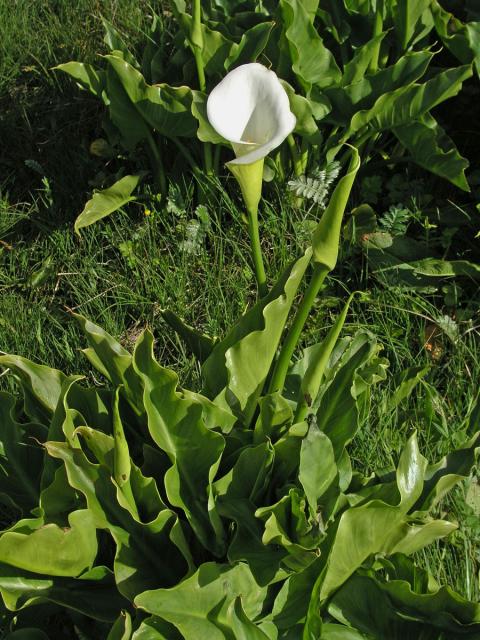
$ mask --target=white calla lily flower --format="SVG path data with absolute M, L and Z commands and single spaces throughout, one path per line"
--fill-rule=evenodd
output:
M 239 66 L 229 73 L 225 77 L 210 93 L 207 103 L 207 114 L 209 122 L 218 133 L 232 144 L 236 158 L 227 164 L 231 165 L 245 165 L 252 164 L 262 159 L 271 151 L 280 145 L 295 127 L 296 119 L 290 108 L 288 96 L 279 79 L 275 73 L 258 63 L 252 63 Z
M 258 63 L 250 63 L 238 67 L 229 73 L 211 92 L 207 101 L 207 117 L 212 127 L 232 145 L 236 158 L 228 162 L 227 166 L 238 181 L 246 206 L 253 262 L 260 296 L 266 295 L 267 291 L 266 277 L 261 250 L 258 223 L 258 207 L 261 196 L 264 159 L 267 154 L 280 145 L 295 127 L 296 119 L 290 108 L 289 98 L 276 74 Z

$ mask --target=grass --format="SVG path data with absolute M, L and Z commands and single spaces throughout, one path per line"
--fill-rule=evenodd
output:
M 209 223 L 201 227 L 189 185 L 172 195 L 167 207 L 159 205 L 155 193 L 145 189 L 137 203 L 75 237 L 71 223 L 83 206 L 92 179 L 104 166 L 88 154 L 89 142 L 99 134 L 99 114 L 96 102 L 49 69 L 56 64 L 72 59 L 91 60 L 103 49 L 100 13 L 105 15 L 131 37 L 132 47 L 140 39 L 148 10 L 145 1 L 83 0 L 77 2 L 12 3 L 0 0 L 0 105 L 5 115 L 1 123 L 3 185 L 0 190 L 0 351 L 19 354 L 68 372 L 94 376 L 79 349 L 86 345 L 68 311 L 77 311 L 99 324 L 129 347 L 143 327 L 150 326 L 156 337 L 156 349 L 161 362 L 176 369 L 184 385 L 198 385 L 199 371 L 196 362 L 162 319 L 161 310 L 168 307 L 196 327 L 212 335 L 221 335 L 254 299 L 255 291 L 249 259 L 248 238 L 237 198 L 230 195 L 231 177 L 211 188 L 206 207 Z M 346 290 L 362 289 L 364 296 L 353 303 L 344 331 L 368 328 L 376 335 L 390 364 L 390 379 L 374 388 L 364 423 L 352 451 L 356 467 L 366 472 L 396 463 L 404 439 L 416 428 L 423 453 L 433 462 L 457 445 L 473 430 L 470 418 L 477 399 L 480 374 L 480 344 L 478 338 L 478 291 L 473 283 L 462 283 L 465 293 L 455 312 L 458 334 L 454 341 L 442 327 L 441 318 L 453 312 L 440 294 L 384 286 L 369 275 L 362 257 L 346 250 L 340 270 L 328 282 L 324 302 L 317 305 L 309 323 L 306 343 L 323 336 L 340 308 Z M 467 484 L 440 506 L 459 521 L 459 530 L 449 541 L 438 543 L 417 558 L 439 578 L 473 600 L 479 599 L 479 550 L 480 528 Z M 262 212 L 262 235 L 269 274 L 273 280 L 291 256 L 298 253 L 308 237 L 301 210 L 294 208 L 287 193 L 270 191 Z M 409 367 L 430 367 L 409 398 L 387 412 L 385 408 L 401 372 Z M 0 388 L 8 385 L 6 378 L 0 378 Z
M 14 202 L 30 200 L 30 193 L 44 193 L 47 182 L 53 205 L 50 209 L 50 219 L 52 224 L 70 219 L 78 213 L 78 206 L 90 188 L 88 183 L 94 175 L 91 171 L 92 159 L 88 151 L 90 143 L 99 134 L 101 115 L 98 105 L 94 99 L 80 92 L 73 81 L 53 69 L 58 64 L 72 60 L 92 62 L 101 54 L 108 52 L 103 40 L 102 15 L 124 33 L 132 49 L 136 47 L 149 23 L 149 3 L 145 0 L 50 0 L 43 2 L 15 2 L 0 0 L 0 137 L 2 144 L 0 151 L 0 166 L 1 172 L 0 193 L 9 193 Z

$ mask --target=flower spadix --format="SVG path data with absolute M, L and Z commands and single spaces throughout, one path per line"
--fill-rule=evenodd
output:
M 210 123 L 220 135 L 231 143 L 237 157 L 226 164 L 239 182 L 248 210 L 256 210 L 260 197 L 264 158 L 272 150 L 279 146 L 293 130 L 297 121 L 290 109 L 288 96 L 276 74 L 258 63 L 252 63 L 239 66 L 228 74 L 212 91 L 207 102 L 207 115 Z

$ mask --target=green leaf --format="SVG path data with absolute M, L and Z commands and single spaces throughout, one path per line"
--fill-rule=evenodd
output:
M 177 542 L 178 538 L 177 519 L 176 515 L 168 509 L 162 510 L 155 519 L 146 523 L 138 522 L 126 507 L 119 503 L 119 493 L 111 478 L 111 471 L 104 466 L 91 463 L 81 449 L 75 449 L 62 442 L 48 442 L 45 446 L 50 455 L 63 461 L 66 468 L 69 484 L 84 495 L 89 509 L 93 515 L 96 528 L 108 529 L 117 546 L 114 563 L 115 577 L 120 593 L 130 599 L 147 588 L 153 587 L 161 583 L 167 586 L 177 583 L 184 575 L 188 569 L 188 564 Z
M 417 24 L 423 13 L 428 9 L 431 4 L 432 0 L 398 0 L 394 6 L 395 32 L 404 51 L 408 46 L 413 37 L 417 27 Z
M 196 134 L 199 140 L 203 142 L 210 142 L 214 144 L 227 144 L 226 140 L 216 132 L 208 120 L 206 107 L 208 96 L 201 91 L 193 90 L 192 95 L 191 112 L 193 116 L 198 122 L 198 128 Z
M 248 618 L 242 606 L 242 600 L 240 596 L 231 603 L 227 611 L 226 615 L 229 627 L 232 631 L 236 640 L 269 640 L 269 637 L 256 625 Z
M 32 628 L 23 628 L 7 634 L 8 635 L 4 636 L 5 640 L 49 640 L 48 636 L 42 631 L 38 629 Z
M 176 314 L 169 310 L 161 310 L 162 317 L 176 332 L 182 339 L 199 361 L 201 364 L 210 355 L 218 339 L 209 336 L 199 331 L 193 327 L 187 324 Z
M 407 510 L 412 506 L 420 496 L 422 492 L 428 461 L 420 454 L 416 437 L 416 433 L 409 438 L 401 456 L 397 468 L 396 477 L 397 485 L 400 495 L 402 509 Z
M 324 376 L 328 361 L 337 342 L 341 331 L 345 322 L 347 313 L 354 293 L 348 299 L 341 313 L 338 317 L 319 347 L 315 351 L 315 357 L 311 359 L 302 379 L 300 393 L 295 414 L 295 422 L 300 421 L 304 419 L 307 413 L 311 411 L 311 407 L 315 404 L 322 380 Z
M 274 22 L 261 22 L 244 32 L 239 43 L 233 43 L 229 54 L 225 60 L 224 65 L 225 70 L 230 71 L 232 68 L 246 63 L 255 62 L 265 48 L 267 44 L 274 25 Z
M 5 493 L 24 513 L 28 513 L 38 504 L 39 492 L 39 482 L 44 454 L 40 446 L 34 442 L 34 438 L 46 439 L 47 429 L 42 425 L 18 422 L 15 418 L 15 398 L 8 393 L 0 392 L 0 491 Z
M 290 403 L 278 392 L 262 396 L 259 400 L 259 415 L 255 424 L 254 439 L 254 443 L 261 442 L 268 439 L 274 442 L 279 439 L 282 434 L 286 432 L 293 422 L 293 412 Z M 294 393 L 294 401 L 296 397 Z
M 419 165 L 435 174 L 447 179 L 464 191 L 470 191 L 464 172 L 469 165 L 468 161 L 460 155 L 454 143 L 431 116 L 425 115 L 422 119 L 393 129 L 394 134 L 402 144 L 410 153 L 414 161 Z
M 480 74 L 480 22 L 476 22 L 472 21 L 464 24 L 453 15 L 441 7 L 437 0 L 432 0 L 432 12 L 434 19 L 435 27 L 443 43 L 462 64 L 473 62 L 477 73 Z
M 298 477 L 313 513 L 317 513 L 319 501 L 330 486 L 337 479 L 337 467 L 335 463 L 335 456 L 332 444 L 328 437 L 317 426 L 314 422 L 310 426 L 307 435 L 302 441 L 300 452 L 299 474 Z
M 165 487 L 170 503 L 184 511 L 197 536 L 205 547 L 219 553 L 224 543 L 221 533 L 213 528 L 214 523 L 209 519 L 215 515 L 209 512 L 208 499 L 212 481 L 219 463 L 225 443 L 222 435 L 208 429 L 203 418 L 203 406 L 194 397 L 184 396 L 178 389 L 178 378 L 176 374 L 158 364 L 153 355 L 153 336 L 148 332 L 144 332 L 136 345 L 134 356 L 134 366 L 144 385 L 143 400 L 148 420 L 148 429 L 157 446 L 169 456 L 172 465 L 165 475 Z
M 405 525 L 399 530 L 398 535 L 399 541 L 391 547 L 390 553 L 403 553 L 408 555 L 412 555 L 430 545 L 439 539 L 447 537 L 453 533 L 457 528 L 456 524 L 443 520 L 432 520 L 419 525 L 411 523 Z
M 112 52 L 118 51 L 121 52 L 126 61 L 133 66 L 138 67 L 138 63 L 134 57 L 130 52 L 124 40 L 119 32 L 112 24 L 102 17 L 102 22 L 105 32 L 103 41 Z
M 371 249 L 384 250 L 392 246 L 393 242 L 393 236 L 389 232 L 381 231 L 376 231 L 372 233 L 364 234 L 361 238 L 361 245 L 365 251 L 369 251 Z
M 393 553 L 396 549 L 398 542 L 405 538 L 407 518 L 407 513 L 422 493 L 427 461 L 420 455 L 415 435 L 409 440 L 401 456 L 397 471 L 397 484 L 400 497 L 399 505 L 391 505 L 379 500 L 372 500 L 362 505 L 347 509 L 341 516 L 328 559 L 324 574 L 319 580 L 321 584 L 320 599 L 325 600 L 354 573 L 371 554 L 380 553 Z M 434 532 L 444 535 L 450 531 L 443 528 Z
M 480 431 L 471 438 L 458 450 L 452 451 L 435 464 L 429 465 L 425 474 L 425 481 L 422 493 L 415 505 L 415 509 L 425 511 L 429 510 L 439 502 L 451 488 L 461 481 L 468 477 L 475 462 L 476 451 L 480 444 Z
M 357 631 L 349 627 L 342 625 L 331 623 L 327 623 L 322 626 L 322 631 L 321 640 L 367 640 L 365 636 Z
M 364 77 L 368 70 L 371 63 L 375 56 L 378 56 L 378 48 L 387 34 L 385 31 L 373 37 L 373 38 L 364 44 L 354 49 L 354 56 L 345 64 L 341 81 L 342 86 L 347 86 L 354 83 L 360 82 Z
M 126 611 L 122 611 L 119 617 L 115 622 L 113 626 L 108 635 L 106 640 L 130 640 L 132 632 L 132 622 L 130 614 Z
M 423 84 L 414 84 L 386 93 L 379 98 L 371 109 L 360 111 L 353 116 L 350 126 L 346 135 L 349 136 L 367 126 L 370 131 L 380 131 L 405 125 L 424 116 L 428 111 L 440 103 L 456 95 L 460 91 L 463 81 L 472 75 L 472 68 L 469 65 L 447 70 L 438 74 Z
M 64 466 L 58 466 L 58 462 L 49 483 L 41 492 L 38 509 L 38 513 L 43 514 L 43 518 L 47 521 L 59 524 L 63 524 L 67 521 L 68 514 L 75 510 L 82 509 L 85 505 L 81 496 L 70 487 Z
M 182 2 L 174 1 L 171 6 L 177 20 L 180 25 L 188 45 L 193 52 L 198 48 L 201 52 L 201 56 L 205 72 L 207 76 L 224 73 L 226 62 L 229 57 L 234 44 L 232 40 L 228 38 L 221 32 L 213 29 L 204 23 L 201 23 L 199 32 L 195 35 L 195 26 L 191 15 L 185 12 L 185 4 Z
M 134 200 L 131 194 L 137 186 L 139 181 L 142 176 L 139 174 L 125 176 L 116 182 L 111 187 L 95 193 L 91 199 L 86 204 L 83 210 L 76 219 L 74 227 L 77 234 L 80 229 L 88 226 L 118 210 L 126 204 Z
M 72 62 L 74 61 L 58 65 L 53 69 L 62 71 L 74 78 L 82 87 L 88 90 L 94 95 L 101 99 L 105 100 L 104 92 L 106 87 L 106 75 L 103 70 L 95 69 L 92 65 L 84 63 L 76 62 Z
M 423 76 L 433 56 L 430 51 L 410 52 L 392 65 L 373 73 L 367 73 L 362 79 L 347 86 L 333 86 L 325 89 L 323 93 L 332 104 L 332 109 L 327 118 L 328 123 L 348 127 L 353 116 L 362 110 L 371 109 L 379 98 L 392 92 L 409 86 Z
M 401 372 L 396 381 L 396 385 L 394 391 L 388 400 L 388 409 L 391 410 L 398 406 L 404 399 L 408 398 L 413 389 L 425 376 L 430 370 L 430 365 L 423 366 L 411 367 Z
M 332 54 L 325 46 L 322 39 L 313 24 L 312 20 L 303 3 L 298 0 L 280 0 L 280 9 L 282 13 L 285 35 L 289 47 L 293 70 L 301 84 L 308 94 L 313 85 L 322 88 L 340 82 L 341 73 Z
M 121 387 L 121 392 L 134 410 L 137 415 L 141 416 L 145 412 L 142 402 L 142 390 L 141 383 L 133 368 L 131 354 L 117 341 L 100 327 L 78 314 L 72 314 L 80 325 L 90 345 L 89 349 L 85 349 L 84 353 L 93 365 L 117 387 Z
M 204 364 L 202 370 L 204 380 L 205 394 L 221 406 L 230 407 L 235 414 L 243 417 L 245 425 L 251 421 L 256 405 L 277 350 L 280 339 L 293 301 L 310 259 L 310 249 L 304 256 L 290 265 L 267 296 L 258 301 L 256 305 L 241 318 L 226 337 L 215 346 L 211 354 Z
M 148 139 L 151 134 L 150 130 L 146 122 L 139 114 L 129 97 L 120 80 L 112 67 L 110 65 L 106 70 L 106 93 L 107 97 L 106 102 L 108 109 L 108 114 L 111 122 L 118 131 L 120 135 L 120 140 L 125 149 L 130 152 L 134 151 L 136 146 L 141 142 Z
M 76 427 L 84 424 L 84 418 L 74 407 L 69 405 L 69 397 L 72 390 L 76 388 L 74 376 L 64 381 L 62 392 L 48 429 L 48 440 L 61 440 L 65 439 L 71 446 L 76 446 L 78 442 L 75 433 Z M 58 462 L 47 456 L 44 463 L 41 480 L 41 488 L 43 489 L 49 486 L 53 482 L 55 473 L 58 466 Z
M 345 0 L 345 7 L 350 14 L 359 14 L 364 16 L 372 13 L 373 12 L 379 11 L 383 13 L 379 0 Z
M 267 590 L 257 585 L 247 565 L 241 563 L 234 566 L 206 563 L 201 565 L 196 573 L 171 589 L 158 589 L 151 591 L 146 591 L 135 598 L 135 605 L 173 624 L 181 633 L 185 640 L 198 640 L 203 637 L 212 640 L 226 640 L 224 629 L 228 628 L 231 615 L 229 608 L 237 598 L 242 597 L 243 613 L 250 619 L 254 619 L 260 614 Z
M 131 470 L 131 462 L 128 444 L 126 439 L 120 414 L 119 403 L 119 388 L 116 389 L 113 411 L 113 436 L 114 440 L 113 475 L 116 482 L 122 488 L 129 485 Z
M 336 459 L 338 464 L 345 448 L 352 440 L 358 429 L 358 403 L 360 399 L 359 394 L 353 394 L 354 384 L 358 371 L 372 361 L 378 349 L 374 336 L 367 332 L 363 331 L 358 333 L 352 338 L 348 338 L 341 342 L 333 353 L 327 371 L 327 375 L 317 407 L 317 423 L 319 427 L 329 438 L 333 445 Z
M 403 579 L 395 579 L 396 575 L 391 575 L 388 580 L 372 572 L 358 572 L 333 596 L 329 611 L 336 619 L 355 628 L 371 637 L 398 640 L 405 638 L 446 638 L 453 640 L 464 638 L 477 638 L 480 631 L 480 608 L 478 604 L 469 602 L 445 587 L 429 593 L 426 588 L 422 588 L 421 581 L 412 575 L 412 584 Z
M 376 100 L 385 94 L 412 84 L 424 75 L 432 59 L 434 54 L 428 50 L 409 52 L 393 64 L 374 73 L 366 73 L 357 80 L 349 84 L 341 86 L 334 86 L 324 89 L 323 93 L 332 104 L 332 108 L 327 118 L 332 124 L 348 126 L 352 118 L 359 110 L 372 108 Z
M 131 513 L 139 520 L 138 510 L 132 490 L 130 479 L 132 468 L 129 449 L 124 430 L 120 413 L 119 402 L 120 398 L 119 393 L 120 388 L 116 389 L 113 410 L 113 438 L 114 442 L 113 453 L 113 477 L 121 492 L 128 506 Z
M 311 511 L 304 494 L 297 487 L 293 487 L 274 504 L 259 508 L 255 511 L 255 516 L 264 522 L 264 532 L 261 541 L 266 545 L 281 545 L 288 553 L 281 562 L 289 570 L 299 571 L 310 564 L 315 560 L 315 551 L 324 535 L 321 519 L 316 512 Z
M 360 160 L 358 152 L 356 148 L 352 147 L 351 158 L 347 173 L 341 179 L 336 186 L 325 211 L 312 236 L 313 258 L 314 262 L 324 265 L 329 271 L 333 270 L 337 262 L 341 227 L 344 212 L 348 201 L 355 177 L 360 166 Z
M 188 86 L 172 87 L 165 83 L 153 85 L 148 85 L 140 72 L 120 57 L 113 55 L 104 56 L 114 71 L 136 114 L 136 119 L 140 118 L 152 128 L 162 135 L 169 137 L 192 137 L 196 131 L 196 124 L 191 114 L 192 92 Z
M 242 561 L 247 563 L 257 582 L 262 585 L 268 584 L 278 575 L 284 575 L 279 570 L 280 561 L 286 555 L 284 551 L 278 551 L 265 547 L 262 541 L 263 528 L 260 521 L 255 516 L 256 504 L 261 504 L 272 480 L 273 461 L 275 456 L 273 448 L 268 441 L 257 446 L 244 448 L 230 470 L 214 482 L 215 503 L 222 518 L 227 518 L 235 523 L 235 529 L 228 551 L 228 558 L 231 563 Z
M 129 603 L 118 592 L 112 572 L 106 567 L 98 566 L 76 578 L 69 578 L 41 576 L 7 565 L 0 565 L 0 592 L 8 610 L 17 611 L 31 605 L 50 603 L 79 612 L 93 619 L 113 623 L 122 608 L 128 607 Z
M 128 510 L 135 520 L 140 523 L 144 521 L 148 522 L 154 520 L 166 506 L 159 494 L 154 478 L 144 476 L 140 469 L 130 461 L 129 468 L 129 491 L 125 493 L 125 480 L 121 478 L 123 485 L 116 482 L 117 488 L 117 500 L 122 507 Z M 76 428 L 75 433 L 83 438 L 86 446 L 100 464 L 108 469 L 109 473 L 113 476 L 115 468 L 115 453 L 116 445 L 115 438 L 92 428 L 84 426 Z
M 75 577 L 93 565 L 97 552 L 97 546 L 96 533 L 92 514 L 88 509 L 71 512 L 68 518 L 69 526 L 61 528 L 55 524 L 43 523 L 38 524 L 38 520 L 22 520 L 15 525 L 14 530 L 9 530 L 3 533 L 0 538 L 0 562 L 14 566 L 31 572 L 53 576 L 68 576 Z
M 313 587 L 318 577 L 321 573 L 325 560 L 324 556 L 319 556 L 311 564 L 301 571 L 293 574 L 284 581 L 275 599 L 272 610 L 272 618 L 277 627 L 281 630 L 295 629 L 296 625 L 305 618 L 308 609 Z M 297 637 L 301 637 L 301 630 Z M 302 630 L 304 625 L 300 625 Z
M 24 393 L 25 411 L 32 419 L 48 423 L 56 408 L 62 393 L 62 388 L 66 380 L 77 380 L 78 376 L 67 377 L 61 372 L 43 365 L 39 365 L 19 356 L 9 355 L 2 355 L 0 359 L 0 367 L 9 368 L 20 380 Z
M 393 64 L 374 73 L 369 73 L 358 81 L 346 86 L 341 90 L 334 87 L 325 91 L 327 95 L 336 107 L 340 107 L 345 113 L 345 117 L 351 118 L 359 109 L 370 109 L 378 98 L 397 89 L 405 88 L 420 79 L 428 68 L 434 55 L 431 51 L 412 51 L 403 56 Z M 346 99 L 347 105 L 343 104 Z
M 300 95 L 296 94 L 292 86 L 285 81 L 280 81 L 288 96 L 291 110 L 294 114 L 296 118 L 296 122 L 294 132 L 305 137 L 312 143 L 318 143 L 322 137 L 318 127 L 315 121 L 312 104 L 308 99 Z M 314 115 L 319 119 L 319 113 Z M 324 110 L 327 114 L 328 109 Z
M 450 277 L 463 276 L 474 280 L 478 280 L 480 276 L 480 265 L 464 260 L 454 260 L 450 261 L 432 258 L 425 258 L 427 259 L 415 261 L 410 263 L 410 268 L 412 268 L 416 274 L 431 277 Z
M 138 629 L 134 633 L 131 640 L 183 640 L 183 638 L 174 626 L 155 616 L 151 616 L 142 622 Z

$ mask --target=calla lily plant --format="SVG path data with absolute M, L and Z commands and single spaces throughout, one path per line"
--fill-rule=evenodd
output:
M 226 163 L 239 183 L 245 202 L 248 215 L 249 229 L 252 245 L 252 253 L 260 295 L 266 294 L 266 280 L 260 248 L 258 229 L 258 206 L 261 194 L 264 158 L 271 151 L 280 145 L 295 127 L 296 119 L 290 108 L 289 98 L 277 75 L 272 71 L 258 63 L 243 64 L 230 72 L 212 91 L 207 102 L 207 116 L 213 128 L 232 145 L 236 158 Z

